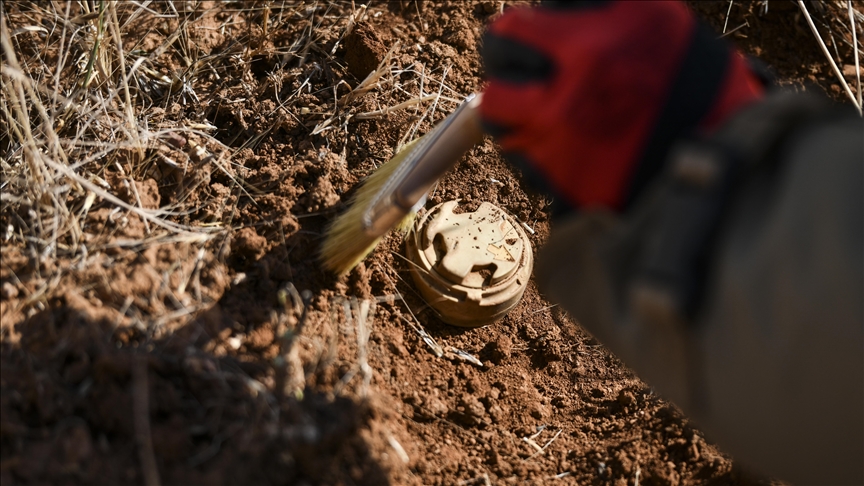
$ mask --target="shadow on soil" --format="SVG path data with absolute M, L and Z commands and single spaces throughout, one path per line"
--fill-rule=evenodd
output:
M 155 454 L 155 472 L 163 484 L 389 484 L 387 472 L 371 457 L 370 448 L 358 432 L 370 421 L 370 411 L 364 402 L 323 393 L 319 387 L 286 397 L 272 392 L 274 365 L 259 352 L 233 357 L 212 345 L 238 328 L 247 333 L 267 320 L 277 300 L 277 289 L 288 280 L 316 295 L 334 283 L 299 255 L 307 255 L 317 236 L 301 232 L 260 258 L 244 260 L 229 263 L 247 274 L 246 280 L 230 288 L 215 305 L 187 324 L 161 339 L 151 339 L 146 329 L 121 328 L 106 319 L 92 319 L 87 311 L 61 297 L 49 303 L 49 307 L 15 326 L 21 336 L 19 344 L 2 343 L 0 449 L 0 479 L 4 485 L 24 483 L 134 484 L 147 482 L 146 453 Z

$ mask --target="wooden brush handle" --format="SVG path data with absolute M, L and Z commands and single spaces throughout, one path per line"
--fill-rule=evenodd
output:
M 482 139 L 483 134 L 478 111 L 481 95 L 477 95 L 441 123 L 442 129 L 430 142 L 428 148 L 422 153 L 414 168 L 395 192 L 396 200 L 401 205 L 409 205 L 413 207 L 445 173 L 459 161 L 463 155 Z
M 468 99 L 431 131 L 420 139 L 405 159 L 402 167 L 397 170 L 370 206 L 364 216 L 364 228 L 369 235 L 383 235 L 398 223 L 422 201 L 434 183 L 442 177 L 469 150 L 482 139 L 483 133 L 478 110 L 482 96 L 478 94 Z

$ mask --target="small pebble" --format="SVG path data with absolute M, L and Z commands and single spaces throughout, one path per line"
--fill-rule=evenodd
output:
M 0 296 L 5 300 L 10 300 L 16 298 L 19 294 L 18 290 L 11 282 L 5 282 L 2 284 L 2 288 L 0 288 Z

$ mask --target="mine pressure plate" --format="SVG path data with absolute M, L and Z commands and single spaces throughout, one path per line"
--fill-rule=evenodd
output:
M 438 204 L 415 223 L 414 231 L 408 236 L 406 246 L 409 258 L 417 265 L 410 266 L 413 279 L 426 301 L 439 313 L 442 320 L 450 324 L 465 327 L 477 327 L 493 323 L 501 318 L 518 303 L 530 278 L 533 262 L 531 246 L 527 236 L 515 220 L 501 209 L 487 202 L 482 203 L 475 211 L 465 211 L 458 200 Z

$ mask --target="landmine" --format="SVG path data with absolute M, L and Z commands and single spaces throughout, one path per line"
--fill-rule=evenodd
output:
M 493 323 L 506 315 L 521 299 L 532 272 L 533 258 L 530 242 L 518 223 L 502 209 L 484 201 L 474 212 L 458 212 L 459 200 L 438 204 L 415 222 L 413 231 L 408 235 L 406 246 L 408 256 L 416 265 L 410 266 L 413 280 L 428 304 L 437 311 L 444 322 L 461 327 L 479 327 Z

